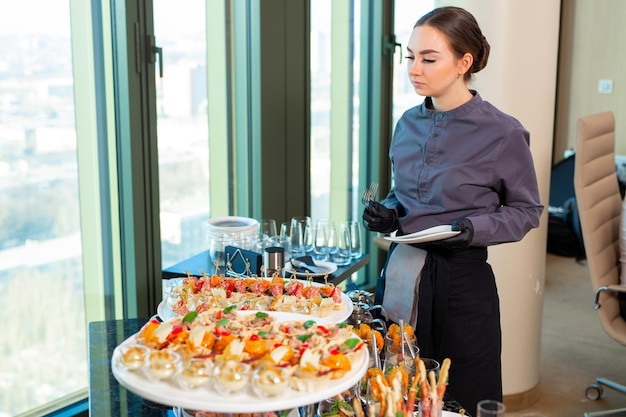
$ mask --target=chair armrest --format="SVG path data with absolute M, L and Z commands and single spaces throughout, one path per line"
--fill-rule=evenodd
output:
M 606 291 L 616 293 L 626 293 L 626 286 L 618 285 L 612 284 L 614 285 L 608 285 L 599 287 L 595 292 L 594 309 L 597 309 L 596 310 L 600 308 L 599 298 L 601 293 Z

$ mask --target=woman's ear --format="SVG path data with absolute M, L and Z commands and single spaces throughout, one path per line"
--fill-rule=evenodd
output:
M 468 52 L 463 55 L 458 62 L 458 67 L 459 75 L 463 76 L 471 67 L 473 63 L 473 55 Z

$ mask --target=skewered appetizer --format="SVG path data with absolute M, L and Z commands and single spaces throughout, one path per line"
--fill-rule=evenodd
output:
M 287 320 L 279 322 L 269 313 L 261 311 L 253 312 L 237 311 L 234 305 L 223 309 L 212 309 L 201 312 L 193 311 L 184 316 L 164 322 L 152 319 L 142 327 L 131 344 L 151 351 L 149 365 L 157 363 L 156 358 L 169 356 L 181 359 L 183 369 L 177 377 L 185 388 L 204 386 L 206 375 L 199 370 L 208 368 L 198 364 L 197 369 L 189 366 L 191 359 L 196 358 L 208 362 L 215 370 L 212 375 L 216 389 L 226 392 L 236 392 L 251 383 L 255 392 L 261 396 L 274 396 L 285 391 L 287 386 L 299 391 L 311 392 L 324 386 L 327 381 L 340 378 L 353 369 L 354 364 L 360 362 L 367 349 L 364 342 L 354 334 L 350 325 L 343 323 L 319 323 L 315 320 Z M 166 378 L 175 373 L 172 367 L 161 367 L 154 378 Z M 129 370 L 138 369 L 134 363 L 128 366 Z M 126 366 L 124 360 L 120 360 L 121 365 Z
M 288 312 L 311 315 L 317 317 L 324 317 L 344 307 L 341 288 L 335 286 L 331 284 L 317 285 L 308 281 L 304 281 L 293 278 L 288 279 L 280 277 L 268 278 L 234 278 L 215 275 L 209 276 L 205 275 L 201 277 L 189 276 L 180 280 L 180 285 L 170 290 L 165 298 L 173 313 L 183 316 L 192 311 L 202 312 L 208 309 L 224 308 L 234 304 L 238 310 L 254 310 Z

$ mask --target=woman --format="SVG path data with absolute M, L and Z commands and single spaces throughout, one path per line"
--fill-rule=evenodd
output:
M 394 186 L 382 203 L 372 202 L 363 212 L 363 223 L 368 230 L 385 233 L 407 234 L 446 224 L 459 233 L 446 239 L 424 243 L 392 245 L 379 282 L 378 297 L 397 314 L 390 319 L 416 320 L 417 340 L 421 356 L 438 359 L 451 358 L 448 393 L 472 414 L 481 399 L 502 400 L 501 363 L 501 338 L 499 302 L 494 275 L 487 261 L 487 246 L 521 240 L 529 230 L 538 226 L 542 211 L 535 172 L 529 146 L 529 132 L 514 118 L 500 111 L 467 87 L 472 75 L 486 67 L 490 47 L 474 17 L 462 8 L 442 7 L 429 12 L 417 21 L 407 46 L 408 75 L 417 94 L 426 97 L 423 103 L 406 111 L 396 125 L 389 154 L 393 165 Z M 415 281 L 415 296 L 409 289 Z

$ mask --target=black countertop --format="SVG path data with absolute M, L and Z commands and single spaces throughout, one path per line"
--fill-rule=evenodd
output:
M 162 271 L 162 279 L 169 279 L 183 277 L 187 276 L 188 273 L 195 276 L 202 276 L 204 272 L 209 273 L 215 269 L 211 262 L 208 250 L 167 268 Z M 336 271 L 328 276 L 328 282 L 337 285 L 344 281 L 354 273 L 365 266 L 369 261 L 369 255 L 365 254 L 353 260 L 350 264 L 345 266 L 338 266 Z M 315 276 L 314 281 L 323 282 L 323 278 Z
M 95 417 L 143 416 L 148 417 L 175 417 L 172 407 L 154 403 L 136 395 L 119 385 L 111 370 L 111 359 L 113 351 L 120 343 L 137 332 L 151 318 L 136 318 L 138 319 L 114 320 L 94 322 L 89 323 L 88 335 L 89 347 L 89 415 Z

